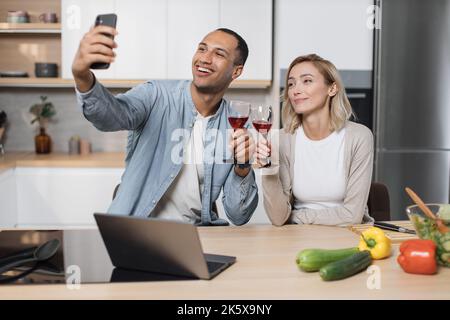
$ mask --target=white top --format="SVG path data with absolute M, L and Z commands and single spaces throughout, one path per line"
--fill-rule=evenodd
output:
M 191 223 L 193 224 L 201 220 L 201 194 L 203 189 L 204 179 L 203 161 L 204 139 L 205 128 L 210 117 L 204 117 L 198 114 L 195 121 L 191 134 L 184 147 L 183 166 L 177 176 L 152 212 L 151 216 L 164 219 L 176 220 Z
M 341 206 L 345 198 L 346 186 L 344 163 L 344 145 L 345 127 L 338 132 L 333 132 L 327 137 L 321 140 L 311 140 L 305 134 L 302 126 L 300 126 L 296 137 L 294 171 L 294 176 L 292 189 L 294 198 L 294 209 L 306 208 L 313 209 L 320 209 Z

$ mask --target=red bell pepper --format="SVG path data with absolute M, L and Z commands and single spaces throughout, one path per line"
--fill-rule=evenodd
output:
M 400 245 L 400 254 L 397 259 L 397 261 L 404 271 L 408 273 L 419 274 L 434 274 L 437 272 L 436 253 L 436 244 L 431 240 L 407 240 Z

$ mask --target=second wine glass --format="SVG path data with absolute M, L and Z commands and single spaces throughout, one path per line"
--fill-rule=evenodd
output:
M 251 109 L 251 115 L 250 115 L 253 126 L 257 131 L 260 134 L 268 141 L 268 134 L 272 126 L 272 107 L 269 105 L 257 105 Z M 268 167 L 271 165 L 270 154 L 265 160 L 264 167 Z

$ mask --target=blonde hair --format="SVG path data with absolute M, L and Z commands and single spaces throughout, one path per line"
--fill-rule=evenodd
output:
M 345 91 L 342 81 L 336 68 L 330 61 L 326 60 L 315 54 L 310 54 L 308 55 L 300 56 L 293 60 L 287 71 L 286 77 L 285 88 L 281 96 L 282 106 L 282 118 L 285 130 L 290 133 L 294 133 L 297 128 L 302 124 L 302 114 L 297 114 L 292 106 L 288 96 L 288 80 L 291 70 L 294 66 L 303 62 L 311 62 L 318 70 L 325 80 L 326 85 L 330 86 L 335 83 L 337 92 L 333 97 L 330 97 L 330 102 L 329 106 L 330 112 L 330 129 L 334 131 L 338 131 L 344 126 L 346 122 L 353 114 L 352 108 Z

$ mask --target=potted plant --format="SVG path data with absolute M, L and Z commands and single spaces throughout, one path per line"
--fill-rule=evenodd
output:
M 51 102 L 47 101 L 47 96 L 40 96 L 41 103 L 34 104 L 30 107 L 30 111 L 35 117 L 31 122 L 31 124 L 38 122 L 39 124 L 39 134 L 35 138 L 35 145 L 36 153 L 41 154 L 47 154 L 51 152 L 51 140 L 50 136 L 46 132 L 46 126 L 48 122 L 56 113 L 54 106 Z

